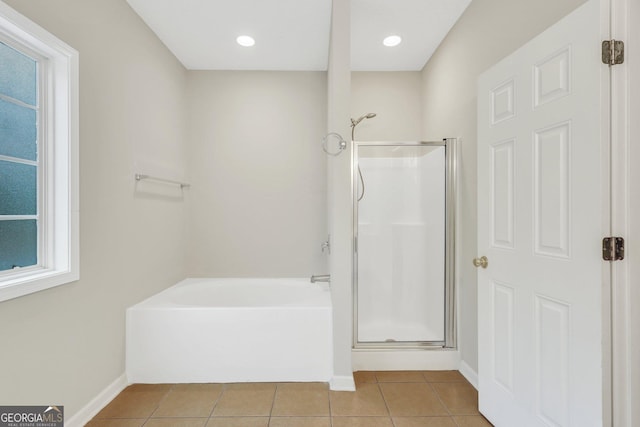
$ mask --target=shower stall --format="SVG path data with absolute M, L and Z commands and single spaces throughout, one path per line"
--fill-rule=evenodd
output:
M 353 288 L 354 292 L 354 349 L 418 349 L 451 348 L 456 347 L 454 289 L 454 250 L 455 138 L 436 142 L 353 142 L 352 161 L 353 170 L 354 260 Z

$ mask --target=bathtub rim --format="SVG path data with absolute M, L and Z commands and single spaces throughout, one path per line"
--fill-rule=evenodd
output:
M 295 310 L 304 309 L 309 310 L 324 309 L 332 309 L 331 291 L 327 283 L 310 283 L 308 278 L 302 278 L 298 277 L 292 278 L 226 277 L 188 277 L 128 307 L 126 311 L 133 310 L 214 310 L 279 310 L 288 309 Z M 169 300 L 167 296 L 180 289 L 206 281 L 219 282 L 223 284 L 230 282 L 240 283 L 245 282 L 249 283 L 264 282 L 266 287 L 281 281 L 288 285 L 299 284 L 317 291 L 319 300 L 317 304 L 265 305 L 233 305 L 229 306 L 221 305 L 193 305 L 179 304 Z

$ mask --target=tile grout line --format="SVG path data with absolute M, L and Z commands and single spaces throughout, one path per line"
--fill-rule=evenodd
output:
M 378 372 L 374 371 L 374 378 L 376 379 L 376 383 L 377 385 L 388 413 L 388 417 L 393 427 L 397 427 L 393 417 L 391 416 L 391 412 L 387 403 L 387 401 L 381 386 L 381 384 L 378 380 L 377 373 Z
M 383 397 L 383 399 L 385 403 L 386 406 L 387 404 L 387 409 L 389 413 L 389 418 L 393 427 L 397 427 L 395 422 L 394 417 L 392 417 L 386 401 L 386 397 L 385 397 L 379 384 L 380 391 Z M 377 379 L 377 376 L 376 377 Z
M 443 401 L 438 393 L 431 384 L 428 379 L 424 374 L 424 372 L 420 372 L 421 374 L 422 381 L 386 381 L 380 382 L 377 375 L 378 371 L 373 372 L 384 402 L 386 407 L 389 414 L 389 418 L 393 426 L 396 427 L 395 421 L 388 406 L 387 401 L 382 388 L 381 384 L 389 384 L 393 383 L 398 384 L 427 384 L 434 393 L 446 411 L 448 415 L 446 417 L 450 419 L 453 423 L 457 425 L 449 409 Z M 426 415 L 430 417 L 438 415 Z M 422 417 L 417 415 L 414 417 Z
M 387 411 L 388 417 L 391 421 L 394 426 L 395 424 L 391 415 L 391 412 L 387 403 L 387 401 L 381 386 L 380 384 L 381 383 L 377 381 L 378 379 L 376 374 L 375 376 L 376 378 L 376 383 L 379 391 L 383 399 L 384 404 Z
M 333 427 L 333 418 L 331 400 L 331 393 L 330 386 L 327 382 L 327 396 L 329 408 L 329 426 L 332 427 Z M 354 384 L 357 390 L 357 384 L 356 386 L 354 381 Z
M 213 407 L 210 413 L 209 418 L 210 420 L 213 416 L 213 414 L 217 406 L 220 402 L 224 394 L 227 390 L 228 388 L 228 384 L 224 383 L 222 383 L 222 389 L 220 393 L 217 398 L 218 399 L 215 399 Z
M 438 400 L 445 409 L 449 415 L 453 422 L 457 424 L 453 419 L 453 415 L 450 410 L 449 408 L 442 399 L 440 395 L 435 388 L 432 383 L 428 382 L 427 383 L 431 389 L 438 399 Z
M 153 416 L 158 410 L 163 403 L 167 400 L 169 396 L 173 391 L 176 386 L 176 384 L 172 384 L 160 401 L 159 400 L 158 404 L 154 410 L 148 417 L 150 420 Z
M 267 425 L 269 427 L 271 426 L 271 423 L 273 411 L 275 404 L 279 387 L 280 387 L 280 383 L 276 383 L 271 406 L 268 418 Z
M 146 417 L 144 422 L 143 422 L 141 427 L 144 427 L 151 419 L 153 415 L 158 409 L 162 403 L 167 397 L 171 391 L 175 386 L 175 384 L 172 384 L 167 391 L 159 401 L 151 413 Z

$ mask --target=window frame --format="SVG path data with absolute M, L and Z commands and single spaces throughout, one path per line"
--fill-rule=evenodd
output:
M 79 55 L 77 51 L 41 27 L 0 1 L 0 40 L 12 47 L 35 59 L 38 63 L 38 100 L 39 104 L 38 125 L 38 178 L 38 265 L 0 272 L 0 302 L 79 280 Z

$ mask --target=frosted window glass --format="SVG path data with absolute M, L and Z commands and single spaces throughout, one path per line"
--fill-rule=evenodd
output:
M 0 161 L 0 215 L 37 215 L 37 168 L 34 166 L 4 161 Z
M 0 155 L 2 155 L 30 160 L 36 160 L 37 156 L 37 118 L 35 110 L 4 101 L 0 99 Z
M 37 227 L 36 220 L 13 220 L 11 221 L 0 221 L 0 271 L 12 269 L 15 266 L 23 267 L 37 265 Z
M 446 226 L 446 150 L 444 146 L 424 147 L 392 145 L 387 146 L 363 146 L 358 149 L 358 165 L 365 183 L 364 194 L 358 205 L 357 229 L 358 233 L 357 342 L 445 342 Z M 359 182 L 359 194 L 362 194 L 362 186 Z
M 37 66 L 36 62 L 32 59 L 4 44 L 0 42 L 0 93 L 23 102 L 30 105 L 36 106 L 36 72 Z

